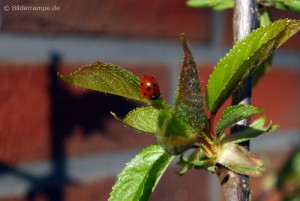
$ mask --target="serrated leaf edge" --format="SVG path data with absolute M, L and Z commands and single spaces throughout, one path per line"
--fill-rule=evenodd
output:
M 254 115 L 263 112 L 263 109 L 262 108 L 258 108 L 251 105 L 246 105 L 241 104 L 237 105 L 236 105 L 228 107 L 229 108 L 234 108 L 236 106 L 239 106 L 239 107 L 236 107 L 236 109 L 234 109 L 228 112 L 223 116 L 221 118 L 218 122 L 216 126 L 216 132 L 218 133 L 227 128 L 226 126 L 226 128 L 222 128 L 222 129 L 223 130 L 218 129 L 219 121 L 220 123 L 222 119 L 224 119 L 234 113 L 239 113 L 239 111 L 244 110 L 246 108 L 252 108 L 250 109 L 256 110 L 256 112 L 250 115 L 245 117 L 246 118 Z M 242 105 L 244 106 L 240 106 L 239 105 Z M 239 121 L 242 120 L 241 118 Z M 224 110 L 224 112 L 223 115 L 225 112 Z
M 134 112 L 138 110 L 140 110 L 144 108 L 149 109 L 151 108 L 155 110 L 159 110 L 151 106 L 146 106 L 148 107 L 139 107 L 132 110 L 125 116 L 123 120 L 118 117 L 117 116 L 114 112 L 110 112 L 110 113 L 114 118 L 122 123 L 128 127 L 133 129 L 144 134 L 156 134 L 156 132 L 147 132 L 143 130 L 139 129 L 135 127 L 130 124 L 129 125 L 127 121 L 126 123 L 126 120 L 130 114 L 131 115 Z
M 260 28 L 253 31 L 253 32 L 245 37 L 241 40 L 240 39 L 239 43 L 244 43 L 242 42 L 248 39 L 248 37 L 252 36 L 252 33 L 254 34 L 261 31 L 268 29 L 271 25 L 276 26 L 273 24 L 278 23 L 276 24 L 283 23 L 284 21 L 286 22 L 282 29 L 278 34 L 271 38 L 269 38 L 269 40 L 264 43 L 257 49 L 246 59 L 234 70 L 236 71 L 231 74 L 234 75 L 242 64 L 249 60 L 253 55 L 257 53 L 257 52 L 262 46 L 266 44 L 273 39 L 279 35 L 288 25 L 288 23 L 287 22 L 291 20 L 287 19 L 281 19 L 283 20 L 279 20 L 271 24 Z M 216 99 L 217 101 L 227 87 L 229 83 L 228 81 L 223 88 L 221 88 L 219 95 L 215 97 L 215 102 L 211 105 L 211 109 L 209 105 L 208 104 L 208 108 L 212 113 L 216 112 L 212 109 L 216 107 L 215 105 L 217 104 Z M 225 56 L 220 59 L 218 63 L 214 68 L 213 72 L 218 66 L 218 64 L 222 62 L 232 51 L 237 51 L 234 49 L 238 47 L 234 46 Z M 207 83 L 207 86 L 211 85 L 210 84 L 213 73 L 211 74 L 210 73 L 209 79 Z M 237 84 L 240 85 L 240 82 Z M 209 101 L 206 102 L 209 104 Z M 209 95 L 205 96 L 208 97 L 208 96 Z M 250 68 L 249 71 L 251 70 Z M 233 77 L 235 76 L 230 76 Z M 251 68 L 253 68 L 252 66 Z
M 159 145 L 151 145 L 147 147 L 146 147 L 133 158 L 128 162 L 126 164 L 124 169 L 117 175 L 118 179 L 112 188 L 112 190 L 110 193 L 109 201 L 113 201 L 111 198 L 113 194 L 115 189 L 118 187 L 119 183 L 118 184 L 119 179 L 121 179 L 125 173 L 126 169 L 132 166 L 133 161 L 139 161 L 137 160 L 143 156 L 141 156 L 139 155 L 143 152 L 148 152 L 148 150 L 152 151 L 151 150 L 156 148 L 158 149 L 159 147 L 159 150 L 153 151 L 152 150 L 153 154 L 161 154 L 160 155 L 157 159 L 148 170 L 144 178 L 144 180 L 147 180 L 149 173 L 150 172 L 152 168 L 156 163 L 165 153 L 161 146 Z M 162 175 L 162 173 L 157 179 L 153 187 L 154 188 L 158 182 Z M 174 158 L 174 156 L 169 156 L 169 162 L 171 162 Z M 139 187 L 142 187 L 146 184 L 144 183 Z M 163 171 L 169 166 L 167 166 L 161 171 Z M 140 196 L 141 198 L 143 194 L 140 194 Z M 153 155 L 151 156 L 154 157 Z

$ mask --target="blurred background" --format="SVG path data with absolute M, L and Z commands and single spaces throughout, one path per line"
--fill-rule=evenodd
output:
M 199 69 L 203 88 L 207 82 L 208 76 L 217 62 L 230 49 L 232 42 L 232 11 L 214 12 L 209 9 L 195 9 L 185 6 L 185 0 L 136 1 L 130 0 L 111 1 L 107 0 L 74 1 L 60 0 L 1 0 L 0 23 L 0 201 L 66 201 L 91 200 L 104 201 L 108 199 L 109 193 L 118 173 L 132 157 L 144 147 L 156 143 L 154 136 L 146 136 L 124 127 L 109 114 L 111 110 L 121 117 L 139 104 L 119 97 L 75 88 L 58 79 L 57 72 L 64 73 L 72 72 L 81 66 L 99 61 L 114 63 L 127 69 L 140 76 L 147 74 L 153 75 L 160 84 L 162 96 L 172 103 L 177 85 L 178 74 L 182 59 L 182 53 L 179 39 L 180 33 L 185 32 Z M 253 105 L 264 108 L 268 119 L 282 126 L 276 133 L 266 134 L 250 143 L 252 151 L 265 160 L 268 169 L 262 177 L 250 178 L 253 200 L 284 200 L 285 196 L 294 195 L 299 189 L 300 155 L 297 160 L 292 159 L 300 144 L 300 33 L 292 38 L 276 53 L 272 69 L 258 84 L 253 90 Z M 174 164 L 168 169 L 150 200 L 179 201 L 216 201 L 222 199 L 222 193 L 216 176 L 206 172 L 193 170 L 181 177 L 174 173 L 180 169 Z M 274 19 L 287 18 L 300 19 L 300 14 L 287 11 L 272 10 Z M 289 175 L 293 181 L 287 180 L 283 175 Z M 294 199 L 300 200 L 300 196 Z

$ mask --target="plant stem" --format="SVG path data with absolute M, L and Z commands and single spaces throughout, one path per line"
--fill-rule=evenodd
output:
M 209 135 L 213 137 L 214 135 L 214 130 L 213 127 L 214 129 L 214 125 L 213 122 L 214 124 L 215 115 L 214 114 L 210 114 L 209 121 Z
M 233 25 L 234 41 L 236 42 L 244 37 L 249 34 L 252 30 L 256 28 L 258 20 L 258 8 L 255 0 L 235 0 L 234 12 Z M 226 201 L 245 201 L 249 200 L 250 195 L 249 184 L 248 176 L 235 173 L 229 170 L 224 167 L 220 166 L 218 170 L 218 176 L 222 186 L 224 193 Z M 232 100 L 232 105 L 241 104 L 251 105 L 252 86 L 251 77 L 250 75 L 233 95 Z M 231 133 L 239 131 L 245 128 L 245 126 L 248 126 L 250 122 L 250 118 L 244 120 L 239 122 L 231 128 Z M 249 150 L 250 143 L 248 142 L 242 144 L 245 148 Z

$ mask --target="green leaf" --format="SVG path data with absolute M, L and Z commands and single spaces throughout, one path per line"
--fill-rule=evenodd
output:
M 200 83 L 199 77 L 196 65 L 192 55 L 186 42 L 185 34 L 181 34 L 181 40 L 184 53 L 184 57 L 181 69 L 181 73 L 180 73 L 178 90 L 176 94 L 175 102 L 174 107 L 174 113 L 181 117 L 184 120 L 190 124 L 195 131 L 200 132 L 203 130 L 206 119 L 206 114 L 205 114 L 203 101 Z
M 142 96 L 140 92 L 139 85 L 140 81 L 138 77 L 132 74 L 132 73 L 112 64 L 108 64 L 100 62 L 96 62 L 96 63 L 84 66 L 80 68 L 75 72 L 69 75 L 65 75 L 59 74 L 59 77 L 75 86 L 107 93 L 120 96 L 134 100 L 146 103 L 161 108 L 168 107 L 168 105 L 163 99 L 159 98 L 155 100 L 150 100 Z
M 300 12 L 300 1 L 298 0 L 286 0 L 285 2 L 287 6 L 288 6 L 290 10 L 297 12 Z
M 273 20 L 272 21 L 271 16 L 269 10 L 265 7 L 261 7 L 259 10 L 259 27 L 263 27 L 268 25 L 271 24 Z
M 253 71 L 252 80 L 252 85 L 253 87 L 257 85 L 258 82 L 263 76 L 264 75 L 270 71 L 274 55 L 274 52 Z M 271 20 L 270 12 L 265 7 L 261 7 L 259 10 L 259 27 L 263 27 L 268 25 L 272 23 L 272 18 Z
M 267 119 L 263 116 L 256 120 L 248 127 L 241 131 L 227 135 L 221 140 L 221 144 L 235 144 L 250 140 L 266 132 L 272 132 L 278 129 L 279 127 L 279 125 L 272 125 L 271 121 L 270 124 L 266 126 L 265 127 L 266 120 Z
M 165 150 L 168 153 L 172 155 L 177 155 L 182 153 L 193 145 L 196 140 L 197 135 L 190 126 L 190 125 L 178 116 L 179 115 L 174 114 L 172 110 L 161 110 L 158 119 L 158 128 L 157 133 L 158 141 Z
M 109 201 L 118 201 L 122 200 L 131 201 L 144 201 L 148 200 L 149 196 L 153 191 L 161 177 L 170 163 L 174 158 L 174 157 L 166 154 L 162 148 L 158 145 L 153 145 L 144 149 L 134 158 L 128 163 L 126 165 L 122 172 L 118 175 L 118 179 L 114 186 L 112 191 L 110 195 Z
M 68 82 L 76 86 L 84 88 L 98 91 L 112 94 L 136 100 L 143 102 L 147 101 L 141 94 L 139 88 L 139 78 L 131 73 L 115 65 L 98 62 L 93 64 L 87 65 L 80 68 L 75 72 L 68 75 L 58 75 L 63 79 Z
M 124 120 L 117 118 L 115 114 L 111 113 L 117 120 L 119 120 L 128 126 L 142 132 L 154 134 L 156 133 L 157 127 L 158 117 L 160 110 L 157 109 L 153 107 L 149 106 L 150 107 L 141 107 L 133 110 L 128 113 L 124 119 Z
M 223 10 L 231 8 L 233 8 L 234 4 L 234 0 L 188 0 L 186 4 L 191 7 L 198 8 L 212 7 L 214 10 Z M 261 5 L 262 6 L 268 7 L 272 6 L 278 9 L 285 10 L 289 9 L 296 12 L 300 12 L 300 1 L 298 0 L 257 0 L 257 3 Z
M 231 145 L 227 145 L 223 146 L 221 151 L 218 155 L 218 157 L 217 162 L 223 165 L 233 171 L 237 173 L 253 176 L 260 176 L 261 174 L 265 169 L 264 165 L 263 167 L 263 162 L 254 155 L 241 146 L 236 144 L 229 144 Z
M 210 7 L 214 9 L 215 10 L 224 10 L 229 8 L 233 8 L 234 4 L 234 1 L 232 0 L 188 0 L 186 4 L 191 7 L 200 8 L 206 7 Z
M 237 105 L 231 106 L 225 109 L 220 120 L 218 122 L 216 128 L 216 133 L 220 133 L 221 132 L 228 127 L 232 126 L 235 123 L 239 121 L 249 117 L 255 114 L 261 113 L 264 110 L 252 106 L 241 104 Z
M 284 21 L 286 25 L 282 32 L 275 38 L 274 47 L 274 48 L 278 48 L 280 46 L 285 42 L 291 37 L 297 33 L 300 29 L 300 20 L 295 20 L 285 19 L 283 20 L 279 20 L 276 22 Z M 270 25 L 277 23 L 275 22 Z
M 194 165 L 194 164 L 188 162 L 188 159 L 184 158 L 183 159 L 183 155 L 181 155 L 178 162 L 177 161 L 177 165 L 178 165 L 182 166 L 181 170 L 177 172 L 177 174 L 182 175 L 183 175 L 191 169 Z
M 180 157 L 178 163 L 177 161 L 177 165 L 178 165 L 182 166 L 182 168 L 178 173 L 179 175 L 183 175 L 184 174 L 193 167 L 194 167 L 195 163 L 197 163 L 199 164 L 201 158 L 205 157 L 205 156 L 201 149 L 199 148 L 200 149 L 196 149 L 186 157 L 184 157 L 183 153 Z
M 219 62 L 215 68 L 208 82 L 206 93 L 206 100 L 208 108 L 211 113 L 215 114 L 222 105 L 251 71 L 255 70 L 262 62 L 290 37 L 299 31 L 300 27 L 300 21 L 284 19 L 286 20 L 279 20 L 269 25 L 256 30 L 235 44 L 229 53 L 223 58 Z
M 264 6 L 272 6 L 278 9 L 285 10 L 289 9 L 296 12 L 300 12 L 300 1 L 298 0 L 266 0 L 257 0 L 258 3 Z

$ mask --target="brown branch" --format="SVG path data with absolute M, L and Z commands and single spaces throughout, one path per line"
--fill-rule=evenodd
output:
M 235 42 L 241 39 L 250 33 L 254 29 L 256 28 L 258 20 L 258 8 L 255 0 L 235 0 L 233 26 L 234 40 Z M 249 188 L 249 181 L 248 176 L 235 173 L 220 165 L 217 174 L 224 192 L 225 198 L 228 201 L 245 201 L 249 200 L 250 191 Z M 234 105 L 242 103 L 247 105 L 251 105 L 252 86 L 251 77 L 250 75 L 240 87 L 233 95 L 232 100 L 232 105 Z M 241 121 L 237 124 L 231 129 L 231 133 L 241 130 L 250 123 L 250 118 L 245 120 Z M 250 143 L 248 142 L 242 144 L 245 148 L 249 150 Z

